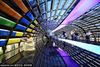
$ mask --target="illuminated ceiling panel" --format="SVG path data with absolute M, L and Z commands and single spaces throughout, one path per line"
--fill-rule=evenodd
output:
M 55 21 L 54 23 L 56 27 L 66 18 L 64 17 L 67 17 L 77 4 L 80 0 L 29 0 L 29 4 L 30 4 L 32 8 L 34 13 L 35 13 L 37 18 L 39 17 L 37 16 L 42 16 L 40 17 L 44 19 L 41 20 L 46 20 L 48 23 L 48 20 Z M 45 25 L 46 22 L 43 22 L 45 23 L 41 23 Z M 52 23 L 51 21 L 50 23 Z
M 51 21 L 53 22 L 49 22 L 49 23 L 54 24 L 55 27 L 58 27 L 68 16 L 70 19 L 71 16 L 75 17 L 76 12 L 76 10 L 74 10 L 77 4 L 81 1 L 83 1 L 83 0 L 29 0 L 29 4 L 30 4 L 33 10 L 33 11 L 36 15 L 36 16 L 39 20 L 43 20 L 42 24 L 45 25 L 45 23 L 48 23 L 48 21 L 52 20 Z M 82 27 L 86 30 L 92 29 L 91 30 L 95 29 L 99 30 L 100 26 L 99 22 L 100 22 L 98 19 L 100 19 L 99 16 L 100 18 L 100 12 L 98 12 L 100 8 L 100 4 L 97 5 L 92 8 L 91 9 L 91 10 L 80 17 L 76 20 L 75 20 L 73 24 L 75 24 Z M 84 0 L 84 2 L 85 2 L 85 6 L 84 5 L 83 3 L 83 5 L 85 8 L 86 7 L 90 4 L 86 3 L 85 1 L 88 1 L 90 3 L 89 1 L 93 2 L 94 4 L 92 5 L 95 5 L 95 2 L 92 1 L 98 1 L 100 0 Z M 64 26 L 65 26 L 63 23 L 62 25 L 59 29 L 63 27 Z M 79 10 L 84 12 L 83 9 L 80 8 Z M 72 16 L 73 12 L 72 14 L 73 11 L 75 14 L 73 15 Z M 49 26 L 45 26 L 46 28 Z M 69 16 L 71 14 L 70 18 Z M 77 14 L 79 14 L 78 12 Z M 42 19 L 39 19 L 40 18 Z M 74 18 L 73 19 L 74 21 Z M 53 28 L 53 25 L 52 26 Z M 95 26 L 92 26 L 93 25 Z M 91 27 L 93 28 L 90 28 Z
M 76 29 L 72 27 L 74 27 L 74 26 L 80 29 L 85 31 L 85 33 L 88 31 L 92 31 L 90 32 L 95 33 L 96 38 L 97 37 L 100 35 L 96 33 L 100 33 L 100 19 L 99 21 L 100 17 L 100 12 L 97 10 L 100 10 L 100 3 L 96 5 L 87 12 L 75 20 L 74 19 L 73 23 L 68 26 L 67 26 L 63 29 L 67 29 L 67 31 L 70 31 L 69 27 L 70 28 Z M 60 30 L 59 30 L 56 32 L 64 30 L 62 29 Z M 94 9 L 94 7 L 95 7 L 95 8 Z M 96 13 L 95 14 L 95 12 L 96 12 Z
M 72 21 L 76 19 L 82 15 L 94 6 L 100 2 L 99 0 L 91 0 L 93 1 L 89 0 L 81 0 L 75 7 L 68 16 L 69 17 L 65 17 L 67 18 L 54 30 L 51 32 L 54 32 L 72 23 Z
M 49 13 L 51 6 L 51 1 L 48 1 L 47 5 L 48 3 L 48 10 L 47 10 Z

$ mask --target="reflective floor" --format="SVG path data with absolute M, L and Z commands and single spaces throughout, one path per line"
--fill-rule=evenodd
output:
M 21 66 L 42 67 L 100 67 L 100 0 L 0 0 L 0 65 L 14 65 Z
M 44 46 L 45 47 L 41 47 L 41 49 L 33 51 L 25 51 L 21 53 L 15 55 L 15 57 L 9 58 L 11 59 L 7 61 L 3 64 L 14 64 L 12 63 L 24 65 L 27 64 L 33 67 L 78 67 L 83 66 L 83 67 L 87 66 L 88 67 L 92 66 L 97 67 L 100 65 L 100 57 L 99 53 L 93 52 L 95 50 L 88 51 L 91 49 L 84 49 L 84 47 L 82 47 L 82 44 L 81 42 L 73 41 L 69 40 L 65 39 L 67 40 L 63 39 L 59 38 L 60 39 L 53 39 L 53 42 L 51 41 L 45 44 L 49 44 Z M 84 43 L 87 44 L 83 46 L 90 45 L 88 44 Z M 91 44 L 90 48 L 92 46 Z M 64 45 L 65 43 L 65 47 Z M 81 45 L 79 45 L 80 43 Z M 88 46 L 87 48 L 89 48 Z M 13 54 L 12 52 L 11 54 Z M 51 44 L 53 45 L 50 45 Z M 15 58 L 17 59 L 14 59 Z M 14 62 L 15 61 L 17 62 Z
M 52 47 L 46 47 L 48 48 L 44 47 L 44 49 L 40 50 L 42 51 L 37 53 L 39 54 L 36 53 L 34 57 L 34 54 L 29 55 L 29 56 L 24 58 L 20 61 L 17 63 L 22 64 L 33 64 L 33 67 L 66 67 L 66 65 L 64 61 L 57 51 L 56 52 L 56 48 Z M 27 61 L 26 62 L 26 60 L 27 60 Z

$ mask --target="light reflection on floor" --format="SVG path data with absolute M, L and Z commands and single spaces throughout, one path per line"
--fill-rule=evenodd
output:
M 79 42 L 71 40 L 66 39 L 58 38 L 58 40 L 63 41 L 64 41 L 71 44 L 79 47 L 89 51 L 97 54 L 100 55 L 100 46 L 94 44 L 90 44 Z

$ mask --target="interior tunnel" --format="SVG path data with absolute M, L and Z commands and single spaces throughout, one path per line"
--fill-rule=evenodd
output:
M 0 0 L 0 66 L 3 67 L 9 66 L 12 67 L 17 66 L 40 67 L 99 67 L 100 65 L 100 0 Z

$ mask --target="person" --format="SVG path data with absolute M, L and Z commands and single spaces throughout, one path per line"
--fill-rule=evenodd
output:
M 79 34 L 76 32 L 71 35 L 72 39 L 72 40 L 76 40 L 76 42 L 79 38 Z
M 62 35 L 64 39 L 67 39 L 67 36 L 65 31 L 62 31 Z
M 47 42 L 46 46 L 49 47 L 53 47 L 53 43 L 54 41 L 52 36 L 47 36 Z
M 78 38 L 79 35 L 76 31 L 75 36 L 75 40 L 77 41 L 79 37 Z
M 58 38 L 58 36 L 56 33 L 54 38 L 56 38 L 54 39 Z
M 89 42 L 90 40 L 90 39 L 89 35 L 84 36 L 86 37 L 86 42 Z
M 86 39 L 87 44 L 90 40 L 90 35 L 93 34 L 89 31 L 90 32 L 87 32 L 85 37 Z
M 72 40 L 74 40 L 74 34 L 72 34 L 71 37 Z
M 67 39 L 66 32 L 64 31 L 62 31 L 62 37 L 65 39 Z M 66 44 L 67 43 L 63 42 L 63 50 L 65 48 Z

